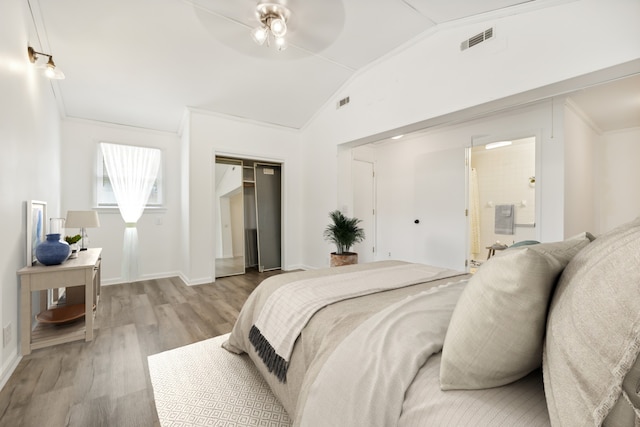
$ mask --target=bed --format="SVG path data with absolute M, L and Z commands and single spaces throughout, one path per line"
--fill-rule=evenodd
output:
M 247 353 L 297 426 L 423 426 L 427 425 L 476 426 L 576 426 L 581 425 L 640 426 L 640 362 L 640 268 L 640 218 L 595 238 L 587 232 L 562 241 L 512 247 L 489 259 L 474 275 L 396 260 L 283 274 L 265 279 L 248 298 L 224 348 L 234 353 Z

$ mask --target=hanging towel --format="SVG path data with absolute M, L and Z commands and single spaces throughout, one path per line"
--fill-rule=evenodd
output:
M 511 235 L 515 234 L 514 229 L 515 207 L 512 203 L 511 205 L 495 205 L 495 234 L 507 235 Z

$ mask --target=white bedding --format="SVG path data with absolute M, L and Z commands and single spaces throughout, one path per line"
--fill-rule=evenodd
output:
M 377 313 L 359 326 L 338 346 L 327 360 L 309 390 L 308 397 L 300 396 L 306 402 L 294 424 L 306 427 L 349 426 L 387 427 L 395 425 L 401 414 L 404 396 L 418 371 L 432 355 L 441 351 L 451 315 L 460 294 L 466 284 L 466 280 L 437 287 L 406 298 Z
M 401 414 L 396 427 L 422 427 L 429 426 L 446 427 L 547 427 L 551 426 L 544 396 L 542 374 L 540 370 L 536 370 L 524 378 L 505 386 L 478 390 L 456 390 L 442 391 L 439 383 L 440 365 L 442 353 L 438 353 L 430 358 L 419 371 L 405 395 Z
M 294 425 L 303 427 L 350 426 L 385 427 L 461 426 L 548 427 L 550 423 L 544 396 L 542 376 L 539 370 L 521 380 L 506 386 L 480 390 L 461 390 L 441 391 L 439 379 L 440 353 L 450 318 L 459 296 L 468 281 L 464 280 L 433 288 L 393 304 L 361 324 L 337 347 L 325 363 L 305 396 L 299 398 L 305 403 L 298 413 Z
M 383 267 L 372 270 L 361 270 L 335 275 L 321 276 L 293 282 L 279 288 L 269 296 L 253 326 L 250 335 L 252 343 L 265 363 L 282 382 L 286 381 L 286 372 L 295 341 L 312 316 L 323 307 L 339 301 L 435 280 L 460 275 L 457 271 L 420 264 L 410 263 Z
M 549 426 L 540 373 L 502 387 L 473 391 L 440 391 L 439 367 L 442 330 L 436 327 L 435 344 L 422 341 L 425 332 L 417 330 L 411 333 L 393 332 L 394 328 L 388 329 L 385 338 L 369 340 L 380 348 L 389 348 L 399 341 L 408 343 L 409 347 L 404 350 L 396 349 L 379 361 L 374 361 L 379 355 L 367 357 L 373 350 L 365 352 L 356 346 L 350 348 L 344 340 L 362 325 L 379 316 L 395 304 L 411 301 L 411 297 L 438 287 L 471 277 L 467 275 L 424 283 L 348 299 L 331 304 L 318 311 L 303 329 L 294 345 L 286 383 L 280 382 L 276 376 L 269 372 L 248 338 L 249 332 L 269 297 L 279 288 L 295 281 L 362 270 L 377 269 L 404 263 L 398 262 L 380 262 L 376 263 L 292 273 L 274 276 L 264 281 L 248 299 L 224 347 L 231 352 L 247 353 L 292 418 L 300 421 L 304 416 L 317 421 L 323 426 L 346 427 L 377 425 L 363 418 L 367 413 L 377 419 L 380 409 L 390 413 L 382 416 L 383 423 L 378 425 L 407 427 L 430 426 Z M 364 354 L 360 360 L 365 368 L 357 380 L 350 380 L 345 376 L 353 371 L 354 361 L 344 364 L 338 360 Z M 307 398 L 313 386 L 329 389 L 329 400 L 323 403 L 314 396 Z M 384 377 L 385 370 L 392 370 L 396 376 L 389 385 Z M 430 328 L 433 321 L 424 319 L 416 324 Z M 338 396 L 341 406 L 334 406 L 330 396 Z M 372 366 L 378 371 L 375 375 L 367 376 Z M 396 373 L 393 369 L 406 367 L 406 371 Z M 326 414 L 336 415 L 327 423 Z M 421 345 L 411 346 L 415 340 L 421 341 Z M 448 315 L 443 312 L 438 317 L 445 319 Z M 368 327 L 369 333 L 374 333 L 376 328 Z M 388 387 L 397 388 L 393 394 Z M 338 350 L 344 343 L 346 350 Z M 333 357 L 337 358 L 335 363 L 329 362 Z M 346 384 L 340 382 L 344 375 Z

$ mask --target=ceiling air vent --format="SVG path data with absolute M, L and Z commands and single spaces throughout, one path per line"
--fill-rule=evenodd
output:
M 350 101 L 349 97 L 348 96 L 338 101 L 337 106 L 336 108 L 338 109 L 348 104 Z
M 465 50 L 493 37 L 493 28 L 490 28 L 462 42 L 460 47 L 461 51 Z

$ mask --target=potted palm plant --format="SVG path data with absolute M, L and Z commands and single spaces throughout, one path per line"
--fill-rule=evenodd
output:
M 357 225 L 362 221 L 356 218 L 347 218 L 340 210 L 336 210 L 329 213 L 332 223 L 328 225 L 324 232 L 324 236 L 326 240 L 336 245 L 336 252 L 331 252 L 331 267 L 352 264 L 357 264 L 357 253 L 349 252 L 351 246 L 362 241 L 365 237 L 364 230 Z

